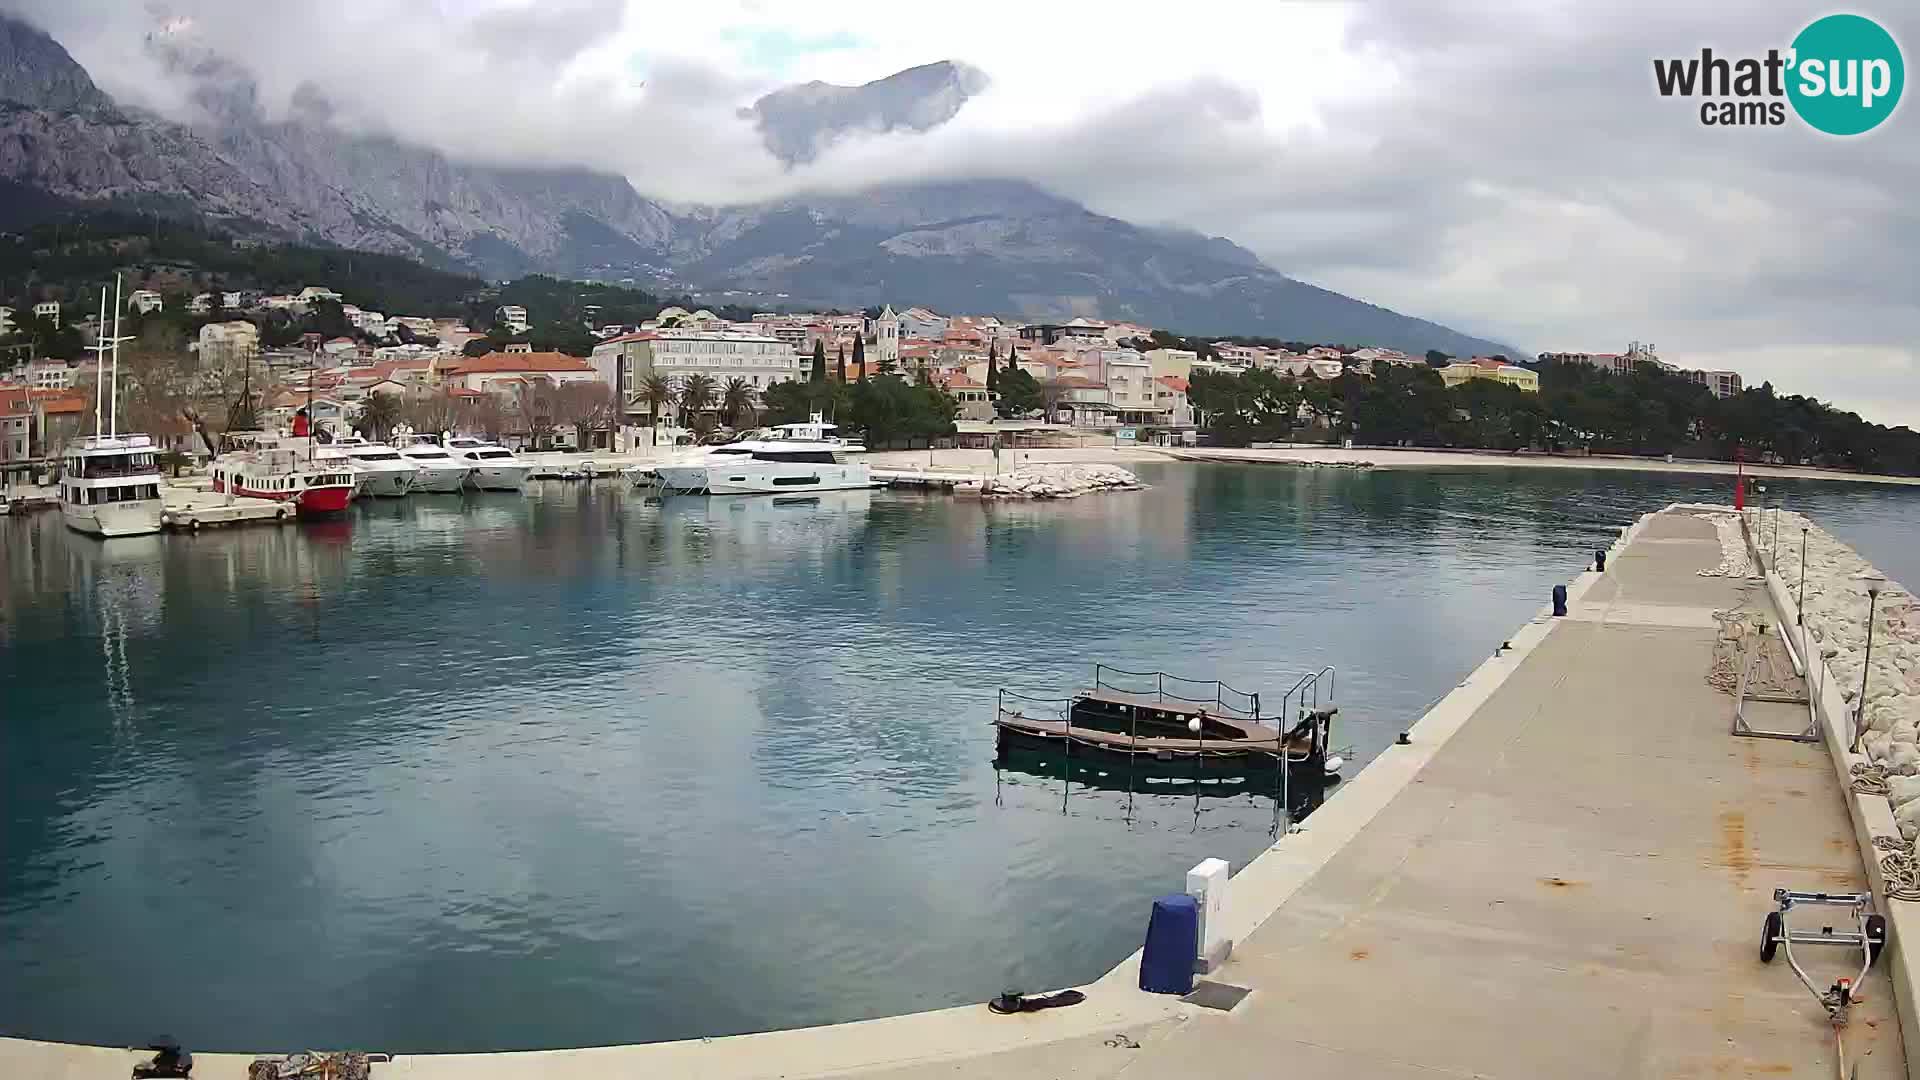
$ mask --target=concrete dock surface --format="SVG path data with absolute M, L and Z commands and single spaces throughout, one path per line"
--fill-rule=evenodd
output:
M 1137 954 L 1088 987 L 1085 1005 L 1005 1018 L 974 1006 L 823 1028 L 657 1045 L 511 1054 L 406 1056 L 376 1067 L 375 1077 L 558 1078 L 625 1076 L 959 1078 L 963 1077 L 1492 1078 L 1836 1076 L 1833 1038 L 1823 1010 L 1781 958 L 1763 966 L 1757 952 L 1773 888 L 1860 891 L 1867 883 L 1838 780 L 1824 745 L 1731 736 L 1731 697 L 1708 686 L 1718 611 L 1765 604 L 1752 581 L 1699 575 L 1722 558 L 1709 521 L 1675 510 L 1644 518 L 1601 574 L 1577 580 L 1568 618 L 1537 617 L 1394 746 L 1233 879 L 1223 921 L 1236 942 L 1230 960 L 1207 979 L 1252 991 L 1231 1012 L 1207 1009 L 1136 990 Z M 1848 1058 L 1862 1080 L 1907 1075 L 1901 1037 L 1884 962 L 1867 977 L 1845 1035 Z M 133 1054 L 0 1039 L 0 1076 L 122 1076 Z M 1858 970 L 1857 952 L 1806 947 L 1797 951 L 1821 987 Z M 1759 727 L 1803 727 L 1806 707 L 1749 702 L 1748 719 Z M 197 1077 L 243 1076 L 245 1056 L 207 1055 Z M 1838 923 L 1838 909 L 1795 911 L 1796 926 Z M 1143 928 L 1151 894 L 1180 887 L 1142 887 Z

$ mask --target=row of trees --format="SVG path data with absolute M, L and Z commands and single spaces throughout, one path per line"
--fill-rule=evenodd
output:
M 1535 394 L 1489 380 L 1474 379 L 1449 389 L 1432 368 L 1377 364 L 1371 378 L 1348 372 L 1333 380 L 1287 378 L 1262 369 L 1233 374 L 1195 372 L 1190 381 L 1190 400 L 1215 441 L 1230 445 L 1293 439 L 1351 439 L 1368 444 L 1440 446 L 1506 450 L 1532 449 L 1731 459 L 1737 448 L 1748 459 L 1920 476 L 1920 432 L 1874 424 L 1808 397 L 1777 395 L 1769 383 L 1720 400 L 1704 387 L 1646 363 L 1629 375 L 1613 376 L 1583 365 L 1540 364 L 1541 390 Z

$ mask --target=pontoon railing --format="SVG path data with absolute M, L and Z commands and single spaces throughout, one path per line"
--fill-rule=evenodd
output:
M 1151 696 L 1158 701 L 1213 706 L 1217 712 L 1243 719 L 1254 719 L 1260 717 L 1260 698 L 1258 694 L 1241 691 L 1219 680 L 1191 679 L 1162 671 L 1138 672 L 1096 663 L 1095 690 L 1104 689 L 1143 697 Z M 1115 681 L 1112 677 L 1132 682 Z

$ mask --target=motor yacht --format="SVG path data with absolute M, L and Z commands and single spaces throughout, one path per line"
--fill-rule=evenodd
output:
M 531 466 L 517 457 L 512 451 L 493 443 L 466 436 L 457 436 L 447 440 L 444 445 L 455 460 L 470 464 L 472 471 L 466 481 L 469 486 L 485 491 L 523 491 Z
M 405 496 L 416 482 L 418 468 L 395 448 L 384 444 L 371 442 L 358 436 L 337 437 L 332 445 L 347 456 L 356 475 L 358 493 L 386 497 Z

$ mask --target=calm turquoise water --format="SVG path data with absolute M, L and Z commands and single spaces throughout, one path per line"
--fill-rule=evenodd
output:
M 1339 666 L 1337 741 L 1367 759 L 1464 675 L 1636 514 L 1679 498 L 1726 498 L 1725 481 L 1602 472 L 1345 472 L 1215 466 L 1142 467 L 1151 491 L 1031 507 L 873 493 L 781 506 L 765 500 L 645 500 L 613 487 L 551 484 L 529 497 L 426 497 L 365 505 L 340 524 L 97 543 L 67 534 L 53 514 L 0 523 L 0 1032 L 122 1045 L 168 1030 L 198 1049 L 345 1046 L 407 1051 L 597 1044 L 719 1034 L 888 1014 L 1089 980 L 1137 946 L 1152 895 L 1179 888 L 1185 867 L 1214 854 L 1240 865 L 1267 845 L 1273 805 L 1252 795 L 1211 798 L 1074 790 L 1047 776 L 995 772 L 989 718 L 996 686 L 1073 687 L 1099 662 L 1212 676 L 1275 693 L 1305 669 Z M 1920 491 L 1784 481 L 1774 487 L 1908 584 L 1920 584 Z

